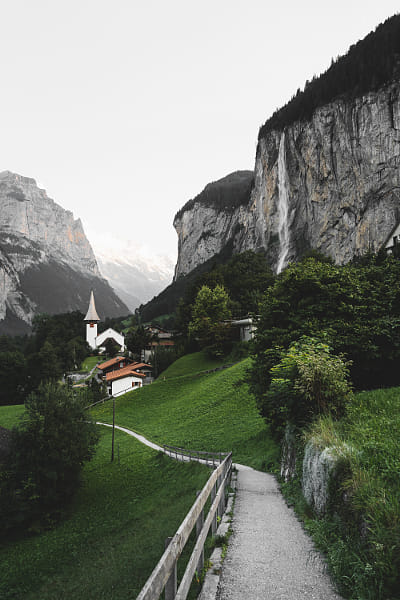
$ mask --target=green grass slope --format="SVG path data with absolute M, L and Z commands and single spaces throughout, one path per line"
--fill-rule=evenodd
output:
M 19 418 L 23 413 L 25 409 L 25 405 L 12 405 L 8 406 L 0 406 L 0 426 L 10 430 L 13 426 L 18 424 Z
M 333 506 L 323 518 L 315 518 L 305 507 L 298 487 L 298 508 L 305 518 L 307 530 L 311 533 L 316 544 L 326 555 L 328 564 L 343 596 L 352 600 L 400 600 L 400 458 L 399 451 L 400 429 L 400 388 L 388 388 L 356 393 L 348 405 L 344 417 L 337 423 L 329 417 L 322 417 L 311 426 L 309 434 L 321 448 L 329 447 L 340 456 L 338 473 L 342 487 L 333 495 Z
M 204 352 L 198 352 L 186 355 L 178 359 L 167 368 L 161 375 L 161 379 L 168 379 L 185 375 L 192 375 L 202 371 L 214 369 L 223 366 L 224 362 L 220 359 L 211 358 Z
M 194 500 L 196 490 L 201 489 L 209 475 L 209 470 L 203 465 L 178 463 L 148 448 L 125 434 L 116 431 L 116 461 L 110 463 L 111 431 L 102 427 L 102 436 L 95 458 L 84 469 L 82 486 L 77 495 L 66 519 L 51 531 L 12 543 L 0 542 L 0 598 L 17 600 L 90 600 L 135 598 L 144 584 L 163 552 L 165 538 L 174 534 Z
M 233 460 L 259 469 L 272 468 L 278 456 L 278 449 L 270 439 L 268 429 L 257 410 L 254 398 L 249 392 L 247 385 L 244 381 L 250 358 L 245 360 L 229 368 L 209 374 L 198 372 L 199 364 L 192 354 L 180 359 L 165 372 L 165 381 L 163 376 L 151 385 L 129 393 L 116 399 L 116 423 L 129 428 L 160 444 L 170 444 L 197 450 L 222 451 L 233 450 Z M 95 409 L 92 414 L 96 420 L 112 423 L 112 403 L 108 402 Z M 202 357 L 200 365 L 205 366 Z
M 163 552 L 165 538 L 174 534 L 194 500 L 196 491 L 202 488 L 210 472 L 203 465 L 178 463 L 144 446 L 131 437 L 116 430 L 115 462 L 110 462 L 111 430 L 104 427 L 96 456 L 83 470 L 82 485 L 65 520 L 50 531 L 18 541 L 4 541 L 0 543 L 0 598 L 7 600 L 70 600 L 90 600 L 135 598 Z M 216 367 L 217 363 L 199 354 L 184 357 L 171 366 L 161 378 L 153 384 L 116 399 L 116 423 L 142 433 L 154 441 L 203 450 L 233 450 L 235 460 L 261 469 L 274 465 L 278 455 L 277 448 L 270 440 L 267 429 L 244 382 L 248 360 L 227 369 L 207 374 L 201 371 Z M 24 407 L 1 407 L 0 423 L 10 428 L 17 420 Z M 108 401 L 92 412 L 97 420 L 112 422 L 112 402 Z M 184 556 L 178 564 L 181 571 L 184 563 Z

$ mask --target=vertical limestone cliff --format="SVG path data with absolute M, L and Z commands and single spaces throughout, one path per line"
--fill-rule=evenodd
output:
M 237 171 L 215 182 L 208 184 L 202 192 L 192 200 L 188 201 L 175 217 L 174 226 L 178 235 L 178 258 L 175 270 L 175 278 L 188 273 L 196 267 L 222 251 L 229 244 L 233 253 L 242 252 L 248 242 L 247 224 L 248 220 L 248 204 L 253 184 L 253 173 L 249 171 Z
M 279 237 L 279 207 L 282 200 L 279 185 L 279 148 L 283 134 L 285 147 L 288 201 L 288 249 L 286 261 L 295 260 L 310 248 L 319 250 L 341 264 L 369 250 L 376 251 L 384 244 L 399 221 L 400 213 L 400 83 L 396 82 L 378 91 L 350 101 L 339 100 L 317 109 L 309 122 L 297 121 L 283 132 L 272 131 L 259 140 L 255 169 L 255 182 L 250 208 L 255 218 L 254 228 L 256 243 L 265 247 L 271 264 L 277 267 L 282 246 Z
M 233 253 L 249 249 L 265 251 L 268 260 L 275 271 L 279 271 L 290 262 L 298 259 L 310 249 L 315 249 L 331 257 L 340 264 L 368 251 L 377 251 L 383 246 L 400 220 L 400 83 L 396 81 L 378 90 L 350 100 L 339 99 L 316 109 L 309 120 L 299 120 L 286 127 L 283 132 L 275 129 L 264 132 L 258 143 L 253 179 L 247 171 L 251 185 L 239 204 L 229 203 L 228 193 L 224 204 L 206 202 L 202 194 L 185 205 L 175 218 L 174 225 L 178 233 L 179 253 L 175 277 L 188 272 L 218 252 L 229 242 Z M 231 176 L 230 192 L 232 196 L 237 180 Z
M 28 240 L 33 243 L 39 245 L 42 251 L 42 258 L 49 256 L 55 259 L 68 264 L 73 264 L 75 269 L 90 274 L 101 277 L 94 254 L 89 242 L 86 237 L 80 219 L 75 220 L 72 213 L 64 209 L 47 196 L 46 191 L 38 187 L 34 179 L 15 174 L 9 171 L 5 171 L 0 174 L 0 230 L 3 240 L 16 238 Z M 23 270 L 29 265 L 26 256 L 18 267 Z M 13 262 L 18 261 L 16 256 Z

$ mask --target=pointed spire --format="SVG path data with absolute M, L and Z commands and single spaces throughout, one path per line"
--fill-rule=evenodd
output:
M 100 319 L 96 311 L 94 297 L 93 290 L 91 290 L 90 300 L 88 310 L 85 318 L 84 321 L 100 321 Z

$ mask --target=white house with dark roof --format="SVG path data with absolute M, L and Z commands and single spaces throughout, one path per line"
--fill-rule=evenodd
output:
M 97 336 L 97 325 L 100 320 L 96 310 L 93 291 L 91 291 L 89 305 L 87 313 L 84 319 L 86 323 L 86 340 L 92 349 L 101 349 L 104 344 L 110 339 L 120 346 L 120 352 L 124 352 L 125 348 L 124 336 L 111 328 L 109 328 Z
M 142 387 L 145 374 L 135 371 L 134 365 L 129 365 L 123 368 L 113 371 L 107 373 L 105 378 L 109 395 L 118 396 L 138 388 Z

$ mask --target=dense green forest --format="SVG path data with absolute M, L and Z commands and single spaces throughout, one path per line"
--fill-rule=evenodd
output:
M 84 315 L 78 311 L 52 316 L 46 315 L 39 315 L 34 318 L 31 336 L 16 337 L 0 336 L 0 359 L 2 366 L 0 374 L 0 405 L 22 403 L 29 393 L 37 389 L 41 381 L 60 378 L 66 371 L 74 369 L 89 354 L 89 348 L 85 340 Z
M 160 315 L 173 315 L 180 305 L 180 321 L 176 322 L 176 314 L 168 323 L 168 327 L 181 329 L 187 327 L 188 321 L 187 307 L 193 303 L 196 295 L 202 285 L 212 285 L 221 284 L 227 289 L 233 304 L 232 311 L 235 317 L 246 315 L 252 311 L 257 311 L 257 302 L 272 281 L 273 275 L 271 270 L 267 263 L 263 254 L 257 254 L 251 251 L 232 256 L 232 247 L 228 244 L 222 252 L 197 267 L 186 275 L 179 278 L 144 306 L 139 307 L 142 322 L 156 321 Z
M 282 130 L 289 125 L 298 120 L 309 120 L 315 109 L 339 98 L 351 99 L 376 90 L 394 80 L 400 80 L 400 15 L 395 15 L 384 22 L 362 40 L 351 46 L 347 54 L 333 61 L 328 70 L 319 77 L 314 76 L 311 81 L 307 81 L 303 91 L 298 90 L 295 96 L 284 106 L 276 111 L 259 130 L 259 139 L 263 138 L 271 130 Z

